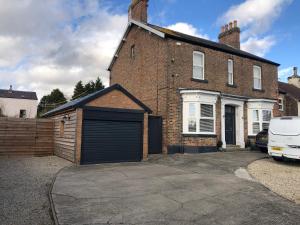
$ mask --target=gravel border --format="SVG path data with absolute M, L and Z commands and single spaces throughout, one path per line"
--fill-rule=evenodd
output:
M 266 159 L 258 160 L 248 165 L 248 170 L 251 176 L 255 178 L 259 182 L 266 187 L 280 196 L 297 204 L 300 204 L 300 162 L 294 162 L 290 161 L 282 162 L 276 162 L 271 158 Z
M 71 164 L 70 162 L 55 156 L 43 157 L 12 157 L 0 156 L 0 163 L 0 224 L 11 225 L 21 225 L 25 224 L 38 225 L 51 225 L 55 222 L 52 215 L 51 204 L 48 193 L 53 181 L 53 176 L 62 168 Z

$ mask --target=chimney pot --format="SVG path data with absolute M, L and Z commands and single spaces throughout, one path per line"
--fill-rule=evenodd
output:
M 294 76 L 297 76 L 298 74 L 297 70 L 299 69 L 296 67 L 293 68 L 294 72 Z
M 237 20 L 234 20 L 234 28 L 238 27 L 237 26 Z
M 219 42 L 220 43 L 228 45 L 237 49 L 240 49 L 240 30 L 238 26 L 237 28 L 237 22 L 238 21 L 234 20 L 222 27 L 222 31 L 218 36 Z M 226 30 L 223 31 L 223 28 L 224 29 Z

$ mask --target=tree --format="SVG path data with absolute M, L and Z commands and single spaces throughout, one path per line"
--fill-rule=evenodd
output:
M 95 92 L 95 85 L 94 81 L 89 81 L 91 82 L 86 83 L 84 87 L 86 92 L 86 94 L 90 94 L 94 92 Z
M 85 89 L 82 83 L 82 81 L 79 81 L 76 85 L 74 89 L 73 96 L 72 95 L 72 100 L 76 99 L 83 96 L 85 92 Z
M 66 103 L 67 101 L 63 93 L 58 89 L 54 89 L 49 95 L 46 95 L 42 97 L 38 106 L 38 115 L 39 117 L 43 114 L 61 105 Z
M 95 91 L 97 91 L 101 90 L 105 88 L 100 78 L 98 76 L 95 82 Z

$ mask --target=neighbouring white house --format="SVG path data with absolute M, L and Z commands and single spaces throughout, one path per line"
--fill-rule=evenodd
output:
M 4 117 L 25 118 L 35 118 L 37 115 L 38 98 L 37 97 L 36 92 L 21 91 L 13 90 L 11 85 L 9 90 L 0 89 L 0 116 Z

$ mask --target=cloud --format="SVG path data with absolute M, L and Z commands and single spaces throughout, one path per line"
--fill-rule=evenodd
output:
M 269 31 L 274 22 L 281 14 L 285 7 L 291 4 L 294 0 L 246 0 L 242 3 L 231 7 L 218 19 L 218 24 L 225 24 L 230 21 L 237 20 L 239 25 L 243 31 L 241 35 L 242 46 L 246 47 L 249 52 L 263 56 L 269 51 L 272 46 L 268 45 L 261 45 L 267 40 L 271 38 L 268 36 L 262 37 L 265 33 Z M 274 45 L 276 41 L 275 37 L 272 37 L 272 45 Z
M 200 31 L 192 25 L 187 23 L 182 22 L 178 22 L 178 23 L 171 25 L 167 26 L 167 28 L 172 30 L 176 31 L 190 35 L 195 36 L 202 38 L 209 39 L 208 35 L 200 33 Z
M 270 50 L 272 46 L 274 46 L 276 42 L 274 37 L 272 36 L 267 36 L 265 37 L 260 39 L 256 37 L 251 37 L 241 44 L 241 49 L 248 52 L 254 52 L 259 56 L 263 56 Z
M 15 89 L 21 89 L 37 91 L 39 97 L 50 92 L 54 88 L 60 88 L 67 96 L 71 96 L 76 82 L 80 80 L 86 82 L 100 76 L 107 86 L 109 81 L 106 69 L 120 40 L 127 23 L 127 15 L 109 11 L 100 1 L 94 0 L 85 1 L 79 0 L 66 1 L 56 0 L 25 0 L 21 1 L 17 0 L 0 0 L 0 88 L 8 88 L 9 84 L 13 84 Z
M 278 73 L 279 75 L 279 80 L 282 81 L 286 82 L 288 77 L 290 77 L 293 73 L 293 67 L 288 67 L 286 68 L 280 69 Z

